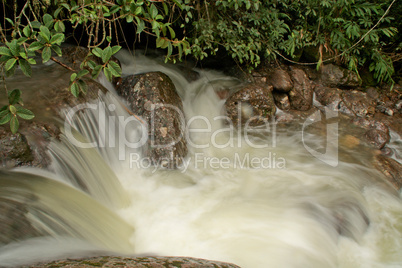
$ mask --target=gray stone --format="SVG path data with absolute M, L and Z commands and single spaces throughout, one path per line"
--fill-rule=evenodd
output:
M 114 267 L 137 268 L 171 268 L 175 267 L 190 268 L 241 268 L 234 264 L 223 262 L 187 257 L 132 257 L 134 258 L 115 256 L 102 256 L 100 257 L 95 257 L 84 259 L 73 259 L 59 260 L 51 262 L 38 264 L 28 266 L 31 268 L 64 267 L 65 268 L 81 268 L 83 267 L 88 268 L 99 267 L 110 268 Z M 27 265 L 22 267 L 28 267 Z
M 134 114 L 143 118 L 148 127 L 148 139 L 146 153 L 146 157 L 149 157 L 153 164 L 172 169 L 178 167 L 187 153 L 187 149 L 186 142 L 184 138 L 184 125 L 185 121 L 184 116 L 182 102 L 171 79 L 165 74 L 161 72 L 152 72 L 148 73 L 128 76 L 123 79 L 121 85 L 117 90 L 118 94 L 124 98 L 129 104 L 130 109 Z
M 247 123 L 251 126 L 263 125 L 262 124 L 273 117 L 276 111 L 276 109 L 271 91 L 268 87 L 262 87 L 255 84 L 248 84 L 232 95 L 226 100 L 225 104 L 225 108 L 228 116 L 232 122 L 235 126 L 239 125 L 243 125 Z

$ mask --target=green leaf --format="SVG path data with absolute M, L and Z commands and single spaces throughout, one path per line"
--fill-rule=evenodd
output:
M 109 60 L 112 55 L 112 48 L 109 46 L 107 47 L 103 50 L 102 56 L 102 60 L 104 64 L 105 63 Z
M 169 25 L 168 28 L 170 33 L 171 39 L 174 39 L 176 36 L 175 32 Z
M 79 72 L 77 75 L 78 78 L 80 78 L 84 76 L 89 73 L 89 71 L 85 69 L 80 71 Z
M 78 85 L 76 84 L 78 83 L 72 83 L 70 87 L 71 93 L 76 97 L 80 96 L 79 95 L 80 90 Z
M 18 41 L 14 39 L 14 40 L 11 41 L 13 42 L 6 43 L 10 50 L 12 55 L 15 56 L 19 56 L 20 48 L 17 42 Z
M 0 110 L 0 117 L 1 117 L 3 112 L 8 110 L 8 105 L 4 105 Z
M 21 107 L 18 107 L 17 110 L 17 115 L 23 119 L 28 120 L 30 120 L 34 118 L 35 116 L 32 111 L 29 110 Z
M 72 75 L 71 73 L 70 80 L 72 83 L 77 77 L 77 73 L 73 73 Z
M 14 25 L 14 21 L 10 20 L 12 19 L 6 18 L 5 18 L 13 27 Z
M 45 14 L 43 17 L 43 21 L 46 27 L 49 28 L 50 28 L 53 22 L 53 17 L 49 14 Z
M 133 16 L 132 15 L 128 15 L 126 18 L 127 23 L 131 23 L 133 20 Z
M 50 60 L 51 56 L 51 51 L 50 47 L 45 47 L 42 52 L 42 56 L 43 62 L 44 63 Z
M 12 116 L 12 115 L 9 111 L 8 109 L 5 114 L 5 112 L 1 112 L 0 115 L 0 125 L 1 125 L 5 124 L 9 122 Z
M 111 61 L 107 64 L 107 68 L 111 71 L 112 75 L 116 77 L 120 77 L 122 73 L 122 71 L 120 67 L 116 62 Z
M 36 41 L 36 42 L 31 43 L 29 46 L 28 50 L 31 51 L 35 51 L 43 48 L 45 46 L 40 42 Z
M 51 37 L 50 32 L 48 28 L 48 27 L 42 25 L 41 27 L 40 25 L 40 30 L 39 34 L 48 44 L 49 42 Z
M 79 81 L 78 79 L 78 84 L 81 90 L 85 95 L 87 92 L 88 87 L 85 81 L 81 79 Z
M 24 27 L 23 32 L 26 37 L 30 37 L 31 33 L 31 28 L 27 25 L 28 26 Z
M 10 49 L 6 47 L 0 47 L 0 55 L 12 56 Z
M 39 29 L 42 24 L 40 22 L 36 21 L 32 21 L 31 24 L 33 28 L 38 29 Z
M 96 63 L 92 60 L 89 60 L 88 63 L 87 63 L 90 68 L 93 69 L 96 67 Z
M 62 52 L 61 48 L 57 45 L 52 45 L 51 48 L 54 52 L 55 50 L 55 52 L 58 56 L 62 56 Z
M 113 5 L 115 6 L 112 6 L 109 12 L 111 14 L 113 14 L 117 12 L 121 9 L 121 7 L 117 5 Z
M 97 78 L 102 68 L 102 66 L 100 65 L 98 65 L 93 69 L 92 74 L 92 78 L 95 79 Z
M 13 68 L 15 64 L 17 61 L 17 59 L 16 58 L 12 58 L 8 60 L 5 65 L 5 70 L 8 71 L 12 68 Z
M 150 8 L 150 14 L 152 19 L 155 19 L 156 15 L 157 17 L 158 11 L 155 5 L 153 3 Z
M 64 38 L 64 34 L 62 33 L 56 33 L 58 34 L 53 35 L 50 40 L 50 43 L 53 44 L 57 44 L 59 45 L 63 42 Z
M 64 21 L 57 21 L 55 24 L 54 29 L 58 32 L 65 32 L 65 26 L 63 22 Z
M 100 58 L 101 58 L 103 53 L 102 49 L 98 48 L 100 47 L 94 47 L 96 48 L 92 49 L 92 53 L 96 56 Z
M 143 20 L 139 19 L 136 21 L 138 22 L 137 27 L 137 29 L 136 34 L 140 34 L 145 28 L 145 24 Z M 138 17 L 136 17 L 137 20 Z
M 32 58 L 29 58 L 27 59 L 28 63 L 32 65 L 32 64 L 36 64 L 36 60 Z
M 121 46 L 115 45 L 117 46 L 113 46 L 112 49 L 112 55 L 116 54 L 121 48 Z
M 19 64 L 22 71 L 26 76 L 31 77 L 32 73 L 32 70 L 30 65 L 28 61 L 24 59 L 20 59 L 22 60 L 19 60 Z
M 12 58 L 14 57 L 10 56 L 6 56 L 4 55 L 0 57 L 0 63 L 2 63 L 6 62 Z
M 11 114 L 15 115 L 17 111 L 16 107 L 13 105 L 9 105 L 9 110 Z
M 18 130 L 19 126 L 19 122 L 17 116 L 15 115 L 11 117 L 10 124 L 10 128 L 12 133 L 15 134 Z
M 21 97 L 21 90 L 17 89 L 16 89 L 12 90 L 12 91 L 8 93 L 8 98 L 10 106 L 11 105 L 13 105 L 19 102 Z
M 113 78 L 112 72 L 107 68 L 105 68 L 104 71 L 104 73 L 106 77 L 109 82 L 112 82 L 112 78 Z

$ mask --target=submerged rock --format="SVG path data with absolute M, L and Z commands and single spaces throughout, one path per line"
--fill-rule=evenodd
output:
M 145 154 L 153 164 L 169 168 L 175 168 L 179 166 L 187 153 L 187 148 L 184 136 L 184 125 L 185 121 L 182 102 L 171 79 L 165 74 L 161 72 L 151 72 L 143 74 L 133 75 L 126 77 L 122 80 L 121 85 L 117 90 L 118 94 L 124 98 L 129 104 L 131 111 L 136 115 L 141 116 L 148 127 L 148 137 L 147 146 Z
M 254 84 L 249 84 L 242 88 L 227 99 L 225 103 L 225 108 L 228 116 L 234 126 L 243 125 L 248 124 L 246 125 L 255 126 L 262 125 L 273 117 L 276 111 L 276 109 L 271 91 L 269 87 L 264 87 Z
M 223 262 L 202 259 L 187 257 L 140 257 L 132 258 L 112 256 L 103 256 L 101 257 L 96 257 L 84 259 L 74 259 L 60 260 L 47 263 L 43 263 L 29 266 L 31 268 L 62 267 L 67 268 L 80 268 L 105 267 L 103 268 L 112 267 L 139 268 L 241 268 L 234 264 Z

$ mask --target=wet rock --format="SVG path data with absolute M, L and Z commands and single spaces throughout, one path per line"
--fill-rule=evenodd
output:
M 389 142 L 389 135 L 387 135 L 382 131 L 375 129 L 369 129 L 364 135 L 365 139 L 373 146 L 378 149 L 382 149 L 385 145 L 385 144 Z
M 260 86 L 255 84 L 248 84 L 232 95 L 226 100 L 225 104 L 225 108 L 228 116 L 232 122 L 235 126 L 239 125 L 243 125 L 247 124 L 251 126 L 256 126 L 264 124 L 265 122 L 273 117 L 276 111 L 273 97 L 269 88 Z
M 201 77 L 200 74 L 200 73 L 189 67 L 184 65 L 178 65 L 178 69 L 181 71 L 188 82 L 193 82 L 197 80 Z
M 390 140 L 389 128 L 383 123 L 375 120 L 370 120 L 358 117 L 353 119 L 353 124 L 368 130 L 363 134 L 363 140 L 377 149 L 382 149 Z
M 341 100 L 339 104 L 339 111 L 352 116 L 364 117 L 369 114 L 374 114 L 375 108 L 374 109 L 375 103 L 369 99 L 365 93 L 358 91 L 354 90 L 352 91 L 342 91 Z
M 378 89 L 377 89 L 373 87 L 370 87 L 366 89 L 366 92 L 367 96 L 373 100 L 376 100 L 379 96 Z
M 285 92 L 289 92 L 293 87 L 293 83 L 291 78 L 287 71 L 282 69 L 275 69 L 268 75 L 267 84 L 272 85 L 274 90 L 276 91 Z
M 0 162 L 3 167 L 12 167 L 26 165 L 30 165 L 34 159 L 32 154 L 31 149 L 25 136 L 20 133 L 12 134 L 10 130 L 4 126 L 0 126 L 0 149 L 1 147 L 0 155 Z
M 395 103 L 395 107 L 398 111 L 402 112 L 402 100 L 400 100 Z
M 322 66 L 321 73 L 321 79 L 322 83 L 328 86 L 345 87 L 356 87 L 360 85 L 361 81 L 356 73 L 349 70 L 343 68 L 337 65 L 331 64 L 327 64 Z
M 306 74 L 302 69 L 292 68 L 290 72 L 291 77 L 293 82 L 293 87 L 289 94 L 290 105 L 292 109 L 303 111 L 307 111 L 312 107 L 313 99 L 313 89 L 311 81 L 308 78 Z
M 384 174 L 388 181 L 399 191 L 402 187 L 402 164 L 393 159 L 383 155 L 377 155 L 375 156 L 374 165 L 375 167 Z
M 108 268 L 115 267 L 138 268 L 145 268 L 149 267 L 160 268 L 186 267 L 190 268 L 194 267 L 205 268 L 241 268 L 234 264 L 216 261 L 213 261 L 188 257 L 140 257 L 132 258 L 116 256 L 103 256 L 101 257 L 96 257 L 84 259 L 74 259 L 60 260 L 47 263 L 42 263 L 28 266 L 31 268 L 61 267 L 68 268 L 78 268 L 87 267 L 85 268 L 100 267 Z
M 341 100 L 342 91 L 338 89 L 334 88 L 330 88 L 322 85 L 318 85 L 314 88 L 315 96 L 316 100 L 322 104 L 322 105 L 326 106 L 332 110 L 337 110 L 340 102 Z
M 121 85 L 117 90 L 118 94 L 124 98 L 129 104 L 130 109 L 135 115 L 143 117 L 148 127 L 148 147 L 146 151 L 146 156 L 150 159 L 153 164 L 168 168 L 176 168 L 182 163 L 182 159 L 186 156 L 187 152 L 186 142 L 184 138 L 184 133 L 183 124 L 185 123 L 182 102 L 171 79 L 165 74 L 161 72 L 152 72 L 144 74 L 132 75 L 124 78 Z
M 276 105 L 279 109 L 284 110 L 286 111 L 290 109 L 290 104 L 288 95 L 286 93 L 276 92 L 275 91 L 271 94 L 273 94 L 274 100 Z

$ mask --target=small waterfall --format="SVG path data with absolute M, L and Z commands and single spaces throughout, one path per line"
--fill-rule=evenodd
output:
M 399 194 L 391 190 L 378 171 L 369 166 L 370 149 L 352 150 L 340 144 L 338 165 L 334 167 L 322 162 L 307 151 L 304 144 L 320 147 L 322 136 L 313 132 L 304 136 L 305 144 L 300 130 L 302 124 L 296 122 L 286 127 L 272 125 L 270 129 L 249 135 L 247 139 L 241 131 L 228 128 L 222 116 L 224 102 L 215 93 L 217 88 L 236 87 L 240 82 L 218 72 L 198 70 L 202 76 L 196 81 L 189 83 L 177 69 L 140 56 L 134 59 L 123 51 L 120 55 L 124 74 L 157 71 L 166 72 L 173 80 L 183 101 L 189 144 L 189 152 L 181 168 L 173 171 L 155 167 L 141 160 L 141 141 L 146 132 L 136 120 L 132 120 L 122 107 L 121 101 L 111 93 L 99 95 L 98 101 L 64 112 L 66 119 L 60 141 L 54 140 L 48 149 L 53 161 L 50 171 L 34 169 L 18 169 L 0 172 L 0 208 L 10 213 L 16 210 L 20 220 L 15 223 L 28 225 L 29 232 L 14 228 L 15 233 L 4 233 L 0 238 L 0 265 L 9 267 L 49 259 L 98 254 L 105 252 L 130 256 L 148 255 L 196 257 L 231 262 L 245 268 L 289 267 L 402 267 L 401 243 L 402 239 L 402 204 Z M 0 217 L 0 226 L 9 226 L 7 217 Z

